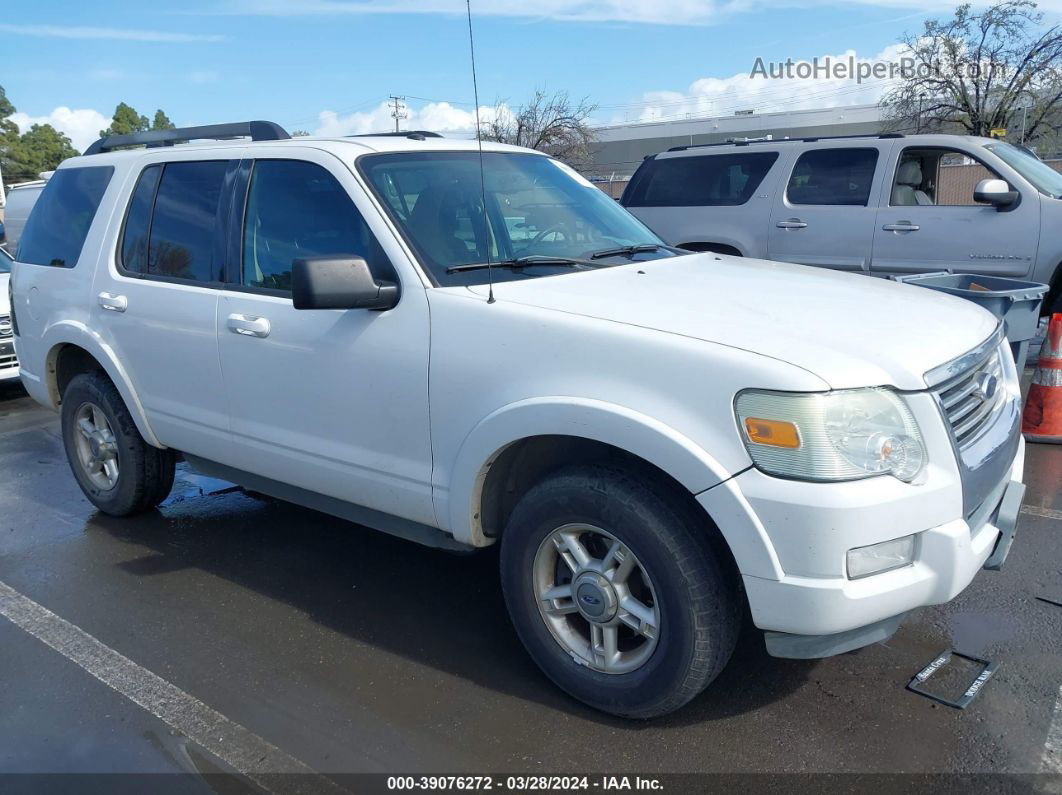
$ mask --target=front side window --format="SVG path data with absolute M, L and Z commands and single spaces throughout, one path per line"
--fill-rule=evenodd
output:
M 878 157 L 878 150 L 865 148 L 832 148 L 811 150 L 803 153 L 797 161 L 787 187 L 787 199 L 791 205 L 843 205 L 866 206 L 869 200 Z
M 95 166 L 58 169 L 43 188 L 20 237 L 17 260 L 31 264 L 60 267 L 74 267 L 77 263 L 93 220 L 114 170 L 112 166 Z
M 474 152 L 413 152 L 366 155 L 357 161 L 367 181 L 416 252 L 421 263 L 439 285 L 483 284 L 488 278 L 486 270 L 460 268 L 490 262 L 509 262 L 511 267 L 494 269 L 494 281 L 531 278 L 575 272 L 578 268 L 618 264 L 623 255 L 605 256 L 605 252 L 636 245 L 653 249 L 643 256 L 672 256 L 654 234 L 608 196 L 565 165 L 542 155 L 488 152 L 482 154 L 483 172 L 481 177 L 479 156 Z M 559 261 L 566 258 L 591 261 L 595 265 Z M 534 258 L 553 261 L 533 262 Z
M 297 259 L 336 256 L 356 256 L 365 259 L 374 273 L 381 277 L 391 269 L 386 257 L 348 193 L 328 170 L 311 162 L 287 160 L 260 160 L 255 162 L 250 181 L 243 230 L 242 283 L 248 287 L 290 291 L 292 263 Z
M 748 152 L 674 157 L 659 157 L 644 164 L 630 187 L 630 195 L 624 197 L 624 206 L 646 207 L 736 206 L 746 203 L 752 196 L 778 157 L 778 152 Z
M 898 162 L 893 181 L 890 203 L 894 206 L 987 206 L 974 201 L 974 192 L 979 181 L 986 179 L 996 179 L 1000 176 L 977 160 L 962 152 L 943 149 L 923 149 L 907 148 L 902 153 Z
M 1062 174 L 1057 171 L 1027 150 L 1004 142 L 986 144 L 985 148 L 995 154 L 1040 191 L 1056 199 L 1062 198 Z

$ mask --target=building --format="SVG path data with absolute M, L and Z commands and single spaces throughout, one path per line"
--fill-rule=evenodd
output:
M 597 141 L 592 150 L 592 161 L 583 172 L 613 195 L 618 196 L 634 171 L 645 157 L 678 146 L 726 142 L 730 139 L 755 138 L 771 135 L 774 139 L 846 135 L 877 134 L 885 130 L 882 108 L 876 105 L 856 105 L 823 109 L 790 111 L 758 114 L 750 111 L 742 111 L 730 116 L 640 122 L 597 128 Z

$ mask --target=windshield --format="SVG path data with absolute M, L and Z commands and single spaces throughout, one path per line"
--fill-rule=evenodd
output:
M 488 275 L 485 269 L 459 269 L 461 265 L 521 261 L 516 267 L 494 269 L 493 280 L 500 281 L 578 272 L 562 259 L 592 260 L 602 266 L 647 258 L 674 256 L 648 228 L 571 168 L 543 155 L 483 152 L 483 184 L 476 152 L 413 152 L 362 156 L 358 162 L 367 180 L 437 283 L 444 286 L 487 283 Z M 645 246 L 647 250 L 612 252 L 633 246 Z M 486 214 L 481 199 L 485 193 Z
M 1056 199 L 1062 198 L 1062 175 L 1027 150 L 1013 145 L 1002 143 L 986 144 L 986 149 L 994 153 L 1040 191 Z
M 12 259 L 5 249 L 0 248 L 0 274 L 11 272 Z

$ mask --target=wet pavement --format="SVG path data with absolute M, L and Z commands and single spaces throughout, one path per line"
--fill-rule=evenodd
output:
M 464 556 L 430 550 L 285 503 L 254 497 L 181 467 L 175 492 L 158 512 L 125 521 L 102 516 L 83 498 L 66 466 L 56 416 L 36 406 L 17 388 L 0 389 L 0 581 L 299 761 L 324 774 L 359 772 L 575 773 L 664 772 L 1038 772 L 1062 683 L 1062 608 L 1034 598 L 1062 599 L 1062 446 L 1029 446 L 1026 505 L 1014 549 L 1002 573 L 983 572 L 954 603 L 916 612 L 889 642 L 820 662 L 768 658 L 759 633 L 747 628 L 731 664 L 710 689 L 674 716 L 642 723 L 613 719 L 583 707 L 555 689 L 526 656 L 504 613 L 493 551 Z M 0 617 L 0 771 L 216 772 L 229 770 L 225 763 L 16 625 Z M 911 676 L 947 647 L 996 661 L 1000 669 L 966 712 L 939 706 L 904 689 Z

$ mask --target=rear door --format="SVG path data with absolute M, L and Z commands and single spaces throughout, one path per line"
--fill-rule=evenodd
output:
M 869 271 L 877 201 L 883 179 L 884 163 L 893 143 L 888 140 L 866 139 L 827 144 L 823 142 L 798 144 L 786 182 L 777 193 L 768 232 L 768 255 L 770 259 L 858 272 Z
M 231 198 L 231 186 L 239 160 L 230 149 L 221 154 L 198 152 L 176 153 L 164 162 L 145 161 L 130 174 L 131 192 L 110 223 L 122 229 L 115 249 L 106 253 L 109 263 L 97 269 L 92 292 L 91 327 L 97 329 L 127 371 L 156 436 L 167 446 L 217 461 L 227 461 L 230 452 L 227 410 L 218 354 L 216 313 L 224 262 L 223 229 Z
M 1039 194 L 1012 183 L 1011 187 L 1025 192 L 1018 204 L 1001 211 L 992 206 L 975 202 L 972 195 L 979 180 L 1003 178 L 996 171 L 964 149 L 908 145 L 897 146 L 889 164 L 887 189 L 882 192 L 875 232 L 872 271 L 880 275 L 948 270 L 1006 276 L 1025 276 L 1030 270 L 1036 256 L 1040 230 Z
M 735 249 L 746 256 L 764 256 L 763 231 L 770 214 L 770 198 L 779 179 L 779 151 L 768 145 L 754 145 L 713 150 L 666 152 L 647 161 L 641 166 L 625 192 L 621 203 L 668 243 L 697 250 L 712 248 L 719 250 Z

